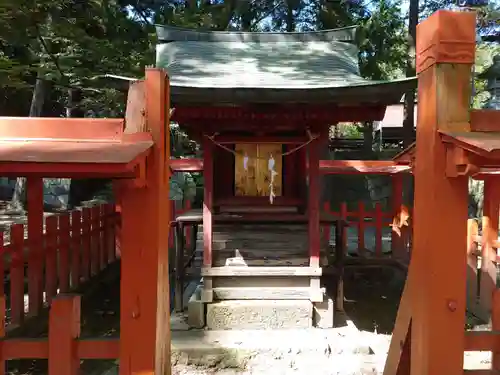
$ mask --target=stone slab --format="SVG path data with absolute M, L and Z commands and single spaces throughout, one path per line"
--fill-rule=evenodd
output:
M 201 300 L 201 292 L 202 286 L 198 286 L 195 291 L 191 296 L 188 303 L 188 317 L 187 322 L 190 327 L 195 328 L 203 328 L 205 325 L 205 304 Z
M 313 323 L 316 328 L 323 328 L 321 329 L 330 328 L 334 328 L 334 318 L 335 310 L 334 301 L 326 295 L 324 295 L 323 302 L 315 302 L 313 305 Z
M 305 300 L 242 300 L 238 301 L 220 301 L 207 304 L 206 324 L 208 329 L 217 330 L 249 329 L 256 330 L 308 328 L 312 327 L 312 302 Z

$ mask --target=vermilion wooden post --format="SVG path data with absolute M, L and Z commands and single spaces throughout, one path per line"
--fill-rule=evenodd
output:
M 321 143 L 321 139 L 317 139 L 308 144 L 308 171 L 309 175 L 308 198 L 308 205 L 307 209 L 308 215 L 308 226 L 309 258 L 310 256 L 309 266 L 315 268 L 320 266 L 321 237 L 320 222 L 320 197 L 321 193 L 320 188 L 319 161 L 319 150 Z M 311 290 L 310 299 L 313 303 L 323 301 L 323 294 L 320 290 L 320 277 L 310 277 L 310 286 Z
M 58 242 L 58 217 L 54 215 L 46 218 L 46 241 L 45 274 L 45 285 L 46 301 L 50 304 L 53 298 L 57 293 L 57 264 Z
M 477 300 L 478 294 L 478 286 L 477 269 L 478 265 L 477 246 L 476 237 L 478 234 L 478 225 L 476 220 L 472 219 L 468 219 L 467 242 L 467 306 L 470 308 L 474 308 L 479 300 Z
M 203 239 L 204 243 L 203 258 L 203 267 L 208 268 L 212 266 L 212 245 L 213 223 L 213 187 L 214 183 L 213 178 L 214 168 L 213 161 L 214 145 L 205 135 L 202 142 L 203 151 L 204 179 L 204 190 L 203 213 Z M 201 300 L 204 302 L 212 302 L 213 298 L 212 281 L 212 277 L 204 277 L 203 287 L 201 295 Z
M 118 214 L 114 205 L 108 204 L 106 205 L 107 219 L 106 224 L 107 222 L 108 244 L 108 251 L 109 249 L 108 255 L 109 263 L 115 262 L 116 258 L 116 237 L 118 222 L 117 223 L 118 218 Z
M 104 223 L 105 225 L 103 214 L 104 216 L 104 205 L 98 205 L 98 238 L 97 236 L 98 243 L 98 272 L 102 271 L 106 265 L 107 256 L 105 244 L 104 227 Z
M 347 208 L 347 204 L 346 202 L 342 202 L 339 209 L 340 213 L 340 220 L 343 222 L 348 223 Z M 348 251 L 347 246 L 347 225 L 343 227 L 342 231 L 343 237 L 342 235 L 343 241 L 342 245 L 346 255 Z
M 90 209 L 86 207 L 82 209 L 82 224 L 81 222 L 82 230 L 82 239 L 81 262 L 81 275 L 83 280 L 86 281 L 90 278 L 90 267 L 91 245 L 91 214 Z
M 5 330 L 6 324 L 5 326 L 6 306 L 6 298 L 4 293 L 3 292 L 0 296 L 0 339 L 4 338 L 6 333 Z M 6 361 L 1 352 L 0 353 L 0 375 L 5 375 L 6 373 Z
M 365 246 L 365 220 L 366 214 L 364 202 L 360 201 L 358 203 L 358 254 L 362 256 L 366 255 L 365 254 L 366 247 Z
M 391 177 L 391 185 L 392 189 L 391 196 L 391 206 L 393 217 L 397 215 L 403 203 L 403 174 L 393 174 Z M 402 239 L 400 235 L 393 230 L 391 233 L 391 248 L 393 255 L 401 254 L 404 245 Z
M 81 211 L 73 211 L 71 214 L 71 285 L 73 289 L 80 285 L 80 279 L 82 275 L 81 265 L 82 247 L 81 222 Z
M 320 245 L 320 211 L 319 202 L 320 198 L 319 173 L 319 160 L 318 139 L 308 144 L 309 185 L 308 196 L 308 213 L 309 227 L 308 229 L 309 245 L 310 267 L 319 267 Z
M 111 253 L 112 247 L 114 243 L 110 235 L 111 231 L 112 222 L 110 217 L 111 215 L 111 205 L 105 204 L 102 209 L 102 248 L 104 267 L 111 263 L 113 260 Z
M 465 294 L 466 286 L 468 191 L 468 176 L 446 176 L 447 167 L 446 146 L 442 141 L 439 131 L 460 132 L 470 131 L 469 118 L 471 67 L 474 62 L 476 14 L 472 12 L 439 11 L 417 26 L 417 70 L 419 78 L 418 87 L 418 117 L 414 173 L 415 179 L 415 194 L 413 226 L 414 240 L 409 270 L 411 283 L 409 303 L 400 303 L 399 310 L 411 308 L 411 375 L 464 375 L 463 365 L 465 341 L 464 333 L 466 300 Z M 388 359 L 392 356 L 401 356 L 400 348 L 391 346 Z M 408 328 L 408 322 L 397 322 L 395 330 Z
M 37 315 L 42 307 L 43 301 L 43 233 L 44 219 L 43 178 L 29 176 L 26 181 L 28 217 L 28 244 L 29 248 L 28 265 L 28 282 L 29 310 L 30 314 Z
M 91 271 L 91 276 L 95 275 L 99 272 L 100 250 L 100 206 L 93 206 L 91 209 L 91 245 L 90 247 L 91 251 L 90 255 Z
M 323 229 L 324 241 L 328 244 L 330 240 L 331 236 L 331 227 L 328 225 L 324 225 Z M 323 209 L 326 214 L 330 215 L 331 213 L 330 203 L 328 202 L 324 202 L 324 206 Z
M 480 293 L 480 302 L 481 310 L 485 311 L 489 318 L 491 314 L 493 292 L 496 288 L 496 250 L 491 244 L 498 239 L 499 217 L 499 198 L 500 180 L 492 176 L 484 180 L 484 202 L 483 206 L 482 235 L 481 264 Z
M 70 272 L 70 257 L 69 253 L 70 243 L 70 218 L 69 214 L 64 214 L 59 216 L 59 239 L 58 274 L 60 293 L 67 293 L 70 288 L 69 278 Z
M 493 293 L 492 304 L 492 332 L 496 332 L 500 331 L 500 290 L 496 289 Z M 492 370 L 500 371 L 500 351 L 495 348 L 492 351 Z
M 23 254 L 24 246 L 24 225 L 20 224 L 14 224 L 11 226 L 10 239 L 10 282 L 11 316 L 11 323 L 15 325 L 21 324 L 24 318 L 24 258 Z
M 379 201 L 375 205 L 374 219 L 375 229 L 375 254 L 378 258 L 382 256 L 382 240 L 383 216 L 382 207 Z
M 48 373 L 51 375 L 78 375 L 80 367 L 80 359 L 78 358 L 77 347 L 75 341 L 80 335 L 80 309 L 81 301 L 79 296 L 73 295 L 60 295 L 55 298 L 50 310 L 49 319 L 48 356 Z
M 5 278 L 5 274 L 8 270 L 6 267 L 6 263 L 5 263 L 7 256 L 6 250 L 4 244 L 4 232 L 0 230 L 0 273 L 1 271 L 0 277 L 1 275 L 0 282 L 0 297 L 6 296 L 5 295 L 5 288 L 4 284 Z
M 165 71 L 147 68 L 145 81 L 133 84 L 145 85 L 147 103 L 133 102 L 147 114 L 144 127 L 135 131 L 150 131 L 155 142 L 146 164 L 146 187 L 134 187 L 132 183 L 123 188 L 122 201 L 121 265 L 120 340 L 120 375 L 137 375 L 170 374 L 170 318 L 168 248 L 168 228 L 170 219 L 169 200 L 169 119 L 169 93 L 168 78 Z
M 192 227 L 190 226 L 186 226 L 185 231 L 185 237 L 184 235 L 185 241 L 185 248 L 190 249 L 191 247 L 191 235 Z M 186 200 L 185 203 L 185 212 L 188 212 L 190 209 L 191 211 L 191 202 L 188 200 Z
M 174 248 L 174 233 L 173 228 L 169 227 L 168 231 L 169 233 L 169 248 L 172 249 Z M 169 201 L 169 210 L 171 214 L 172 220 L 175 220 L 176 216 L 175 207 L 175 201 Z

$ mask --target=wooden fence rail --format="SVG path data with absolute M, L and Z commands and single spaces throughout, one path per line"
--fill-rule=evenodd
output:
M 391 250 L 390 257 L 405 261 L 409 259 L 409 254 L 408 243 L 411 231 L 409 227 L 402 227 L 400 232 L 392 230 L 395 223 L 395 212 L 384 212 L 381 204 L 377 202 L 371 211 L 366 209 L 364 202 L 358 202 L 356 211 L 348 210 L 346 202 L 340 204 L 338 212 L 331 210 L 329 203 L 324 203 L 323 208 L 324 212 L 334 216 L 347 222 L 349 227 L 353 227 L 357 229 L 357 248 L 355 252 L 358 256 L 364 257 L 368 255 L 378 258 L 390 256 L 384 253 L 383 244 L 384 228 L 391 228 L 391 235 L 390 246 Z M 370 255 L 366 244 L 366 229 L 370 227 L 374 227 L 374 249 Z M 343 242 L 343 248 L 347 250 L 347 243 L 348 237 L 346 232 L 348 228 L 344 228 Z M 325 239 L 329 239 L 331 235 L 331 228 L 325 226 L 324 231 Z
M 67 293 L 101 271 L 110 263 L 116 259 L 115 242 L 117 218 L 114 205 L 106 204 L 67 213 L 46 217 L 45 230 L 41 239 L 25 238 L 25 224 L 13 224 L 10 228 L 10 243 L 5 243 L 5 236 L 0 235 L 0 269 L 4 269 L 4 279 L 8 280 L 9 289 L 5 291 L 5 282 L 0 283 L 0 295 L 4 300 L 8 313 L 6 319 L 7 326 L 19 326 L 23 321 L 26 313 L 33 317 L 39 313 L 44 304 L 49 305 L 58 293 Z M 24 283 L 27 278 L 28 291 L 26 296 Z
M 81 299 L 79 295 L 61 294 L 54 297 L 49 314 L 49 331 L 48 338 L 33 339 L 29 338 L 6 338 L 1 341 L 2 347 L 0 354 L 0 375 L 6 375 L 6 361 L 12 359 L 48 359 L 48 374 L 53 375 L 76 375 L 80 373 L 80 359 L 114 359 L 119 358 L 119 338 L 102 339 L 80 339 L 80 329 Z M 0 314 L 5 317 L 6 305 L 5 297 L 0 297 Z M 5 326 L 3 323 L 0 328 L 0 338 L 5 337 Z
M 383 211 L 381 203 L 375 203 L 373 210 L 367 210 L 363 201 L 358 203 L 355 210 L 348 210 L 348 206 L 346 202 L 342 202 L 339 206 L 339 210 L 335 211 L 331 209 L 330 204 L 327 202 L 323 204 L 323 212 L 345 221 L 349 227 L 357 228 L 357 248 L 355 253 L 360 256 L 366 256 L 370 254 L 369 250 L 373 250 L 371 255 L 378 258 L 390 256 L 384 253 L 383 248 L 384 228 L 393 228 L 395 212 Z M 408 238 L 402 237 L 409 237 L 411 232 L 410 228 L 403 228 L 402 233 L 391 232 L 391 240 L 390 245 L 392 253 L 391 256 L 405 261 L 409 260 Z M 186 201 L 183 208 L 177 209 L 174 208 L 174 202 L 171 202 L 172 216 L 173 218 L 191 209 L 191 203 Z M 367 249 L 366 239 L 367 228 L 374 227 L 374 249 Z M 332 232 L 330 227 L 326 226 L 323 229 L 324 238 L 326 242 L 330 242 Z M 191 238 L 188 231 L 192 229 L 188 226 L 186 229 L 185 239 L 187 249 L 190 245 L 189 242 Z M 173 229 L 170 229 L 169 240 L 170 247 L 174 248 L 174 234 Z M 343 239 L 343 248 L 347 250 L 347 228 L 344 228 Z

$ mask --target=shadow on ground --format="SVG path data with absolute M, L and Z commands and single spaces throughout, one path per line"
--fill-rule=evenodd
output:
M 120 284 L 120 261 L 108 266 L 108 268 L 76 292 L 82 294 L 81 329 L 81 337 L 119 337 L 119 310 L 120 300 L 119 296 Z M 13 360 L 7 362 L 7 375 L 48 375 L 48 360 L 24 360 Z M 38 317 L 27 321 L 25 325 L 9 334 L 9 337 L 44 338 L 48 336 L 48 327 L 47 310 Z M 115 360 L 86 360 L 81 363 L 82 374 L 90 374 L 109 367 Z
M 393 329 L 401 295 L 404 286 L 405 278 L 405 274 L 400 270 L 395 268 L 387 267 L 371 268 L 347 268 L 344 280 L 344 306 L 347 318 L 351 320 L 359 330 L 368 331 L 384 334 L 391 334 Z M 326 283 L 328 292 L 332 293 L 334 286 L 334 281 Z
M 376 329 L 378 333 L 391 334 L 399 303 L 400 294 L 404 285 L 404 276 L 400 271 L 389 268 L 360 268 L 347 270 L 345 278 L 345 308 L 348 319 L 352 320 L 358 329 L 372 332 Z M 80 291 L 83 295 L 82 302 L 82 337 L 119 337 L 119 317 L 120 265 L 119 261 L 109 266 L 103 274 Z M 47 360 L 14 360 L 8 362 L 8 374 L 17 375 L 47 375 Z M 34 338 L 47 336 L 47 322 L 46 315 L 31 321 L 21 330 L 13 333 L 15 337 L 25 337 Z M 93 360 L 82 361 L 82 374 L 94 374 L 109 369 L 115 361 Z M 333 285 L 327 282 L 326 286 L 330 290 Z

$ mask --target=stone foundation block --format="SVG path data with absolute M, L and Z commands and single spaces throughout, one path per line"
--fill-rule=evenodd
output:
M 195 291 L 190 298 L 188 304 L 188 325 L 193 328 L 203 328 L 205 325 L 205 304 L 201 300 L 201 286 L 198 286 Z
M 334 301 L 330 298 L 324 294 L 323 302 L 318 302 L 314 303 L 313 312 L 313 323 L 316 328 L 334 328 L 334 320 L 335 310 Z
M 245 329 L 261 330 L 276 329 L 287 329 L 308 328 L 312 327 L 312 321 L 313 307 L 311 302 L 307 300 L 241 300 L 237 301 L 221 301 L 207 304 L 206 324 L 209 329 L 216 330 Z

